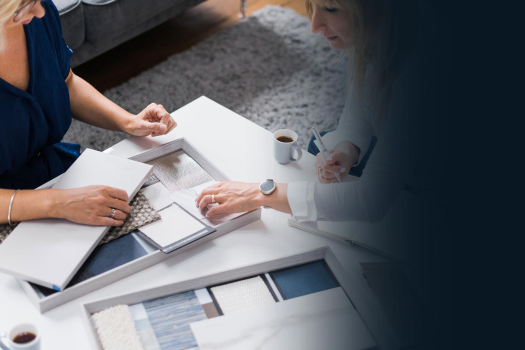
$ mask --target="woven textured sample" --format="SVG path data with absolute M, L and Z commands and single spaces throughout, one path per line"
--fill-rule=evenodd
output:
M 160 219 L 161 217 L 151 205 L 146 197 L 139 191 L 130 203 L 131 211 L 125 220 L 123 225 L 112 227 L 106 234 L 100 242 L 99 245 L 107 243 L 122 236 L 148 224 L 152 223 Z M 18 224 L 17 222 L 13 227 L 9 226 L 8 224 L 0 225 L 0 244 L 5 240 Z
M 178 191 L 196 186 L 212 180 L 213 179 L 198 163 L 185 153 L 183 151 L 179 151 L 154 160 L 147 164 L 153 165 L 153 173 L 170 192 Z
M 127 305 L 118 305 L 104 310 L 92 315 L 98 335 L 104 349 L 105 350 L 143 350 L 143 347 L 136 329 L 132 315 Z
M 161 217 L 151 205 L 145 195 L 139 191 L 130 203 L 131 211 L 125 220 L 123 226 L 116 226 L 111 228 L 104 237 L 99 244 L 100 245 L 107 243 L 113 240 L 133 231 L 134 230 L 159 220 Z
M 158 341 L 162 350 L 170 349 L 171 350 L 185 350 L 198 346 L 190 328 L 190 323 L 208 319 L 194 292 L 190 292 L 184 293 L 148 301 L 145 301 L 143 304 Z
M 15 223 L 12 228 L 9 224 L 6 224 L 0 225 L 0 245 L 8 236 L 18 225 L 18 223 Z
M 270 273 L 276 284 L 286 299 L 290 299 L 318 292 L 338 287 L 339 285 L 336 280 L 333 279 L 323 261 L 318 261 L 282 270 Z
M 274 303 L 276 303 L 268 288 L 260 276 L 240 281 L 211 288 L 211 289 L 224 315 L 232 314 L 250 310 Z

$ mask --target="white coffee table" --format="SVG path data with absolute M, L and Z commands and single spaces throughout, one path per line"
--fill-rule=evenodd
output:
M 385 319 L 359 274 L 359 262 L 385 261 L 386 259 L 359 246 L 346 246 L 288 226 L 287 222 L 289 215 L 265 209 L 261 220 L 166 261 L 41 315 L 27 297 L 14 278 L 0 273 L 0 331 L 4 331 L 18 323 L 29 322 L 36 324 L 42 333 L 42 349 L 67 350 L 91 349 L 81 320 L 79 303 L 113 296 L 185 280 L 250 264 L 277 258 L 324 246 L 330 246 L 345 269 L 360 298 L 352 300 L 380 346 L 391 341 L 389 333 L 383 331 Z M 180 137 L 186 138 L 231 179 L 247 182 L 259 182 L 270 177 L 277 182 L 286 182 L 316 179 L 313 164 L 316 158 L 303 150 L 303 157 L 299 162 L 282 165 L 273 160 L 272 134 L 264 129 L 205 97 L 201 97 L 171 114 L 179 126 L 168 135 L 155 138 L 142 138 L 132 137 L 113 146 L 105 151 L 114 155 L 128 157 Z

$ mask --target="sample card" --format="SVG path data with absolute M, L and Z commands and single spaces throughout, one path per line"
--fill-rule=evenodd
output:
M 142 344 L 134 323 L 132 315 L 128 306 L 126 305 L 117 305 L 94 314 L 92 317 L 102 345 L 105 350 L 143 350 Z
M 148 163 L 153 165 L 154 169 L 153 173 L 166 187 L 171 192 L 190 188 L 205 183 L 214 179 L 194 160 L 183 151 L 179 151 L 154 160 Z
M 338 287 L 333 289 L 269 305 L 246 312 L 227 315 L 192 323 L 191 328 L 200 350 L 218 350 L 222 349 L 233 350 L 257 349 L 264 350 L 287 350 L 291 349 L 312 350 L 324 349 L 337 350 L 360 350 L 375 347 L 375 341 L 362 321 L 359 315 L 342 289 Z
M 211 288 L 211 290 L 221 309 L 223 314 L 226 315 L 250 310 L 276 303 L 269 289 L 260 276 L 255 277 Z
M 168 206 L 173 202 L 170 197 L 170 193 L 162 183 L 156 183 L 156 184 L 143 188 L 139 191 L 147 198 L 154 209 L 158 211 Z
M 208 319 L 194 292 L 183 293 L 171 296 L 143 302 L 143 304 L 161 349 L 182 350 L 195 347 L 197 344 L 190 328 L 190 323 Z
M 176 205 L 171 205 L 171 206 L 161 211 L 162 219 L 139 229 L 143 233 L 160 246 L 164 247 L 181 240 L 205 228 L 205 226 L 182 209 Z
M 323 261 L 318 261 L 290 268 L 272 272 L 270 274 L 277 288 L 278 288 L 285 299 L 290 299 L 338 287 L 339 285 L 337 281 L 332 276 L 327 267 Z

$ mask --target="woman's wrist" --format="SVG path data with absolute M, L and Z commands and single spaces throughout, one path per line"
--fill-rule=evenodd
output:
M 360 151 L 360 149 L 350 142 L 348 141 L 342 141 L 337 144 L 335 151 L 338 151 L 349 155 L 351 162 L 350 161 L 351 166 L 355 165 L 359 159 Z
M 43 197 L 44 217 L 51 218 L 64 218 L 63 212 L 64 214 L 62 197 L 64 190 L 52 189 L 48 189 Z
M 272 194 L 268 195 L 263 194 L 260 190 L 257 184 L 257 190 L 259 193 L 257 196 L 256 201 L 259 207 L 264 206 L 271 207 L 271 208 L 282 212 L 291 213 L 291 210 L 288 202 L 287 195 L 287 184 L 276 184 L 276 189 Z
M 135 123 L 134 117 L 131 113 L 125 112 L 125 115 L 121 116 L 118 120 L 119 120 L 118 126 L 120 130 L 131 135 L 132 135 L 132 130 L 134 130 L 134 121 Z

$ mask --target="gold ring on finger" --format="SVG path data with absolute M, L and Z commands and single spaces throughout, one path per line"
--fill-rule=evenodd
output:
M 115 209 L 113 208 L 112 207 L 111 214 L 109 216 L 110 218 L 114 218 L 115 213 Z
M 212 194 L 212 203 L 215 204 L 216 203 L 215 194 Z

